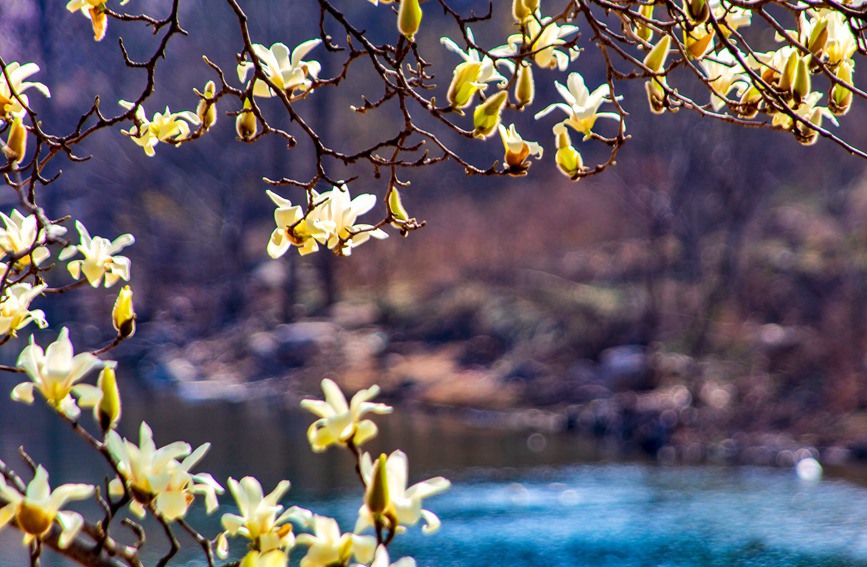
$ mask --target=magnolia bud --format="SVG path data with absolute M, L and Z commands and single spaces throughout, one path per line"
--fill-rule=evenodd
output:
M 696 34 L 699 28 L 697 28 L 691 32 L 684 31 L 684 43 L 690 56 L 695 59 L 701 59 L 710 49 L 714 36 L 714 32 L 706 32 L 700 36 Z
M 815 55 L 819 57 L 824 49 L 829 36 L 828 25 L 828 21 L 826 18 L 822 18 L 815 26 L 811 32 L 808 44 L 808 49 Z
M 381 515 L 390 506 L 390 498 L 387 471 L 387 455 L 381 454 L 375 463 L 369 485 L 365 495 L 365 503 L 368 509 L 375 517 Z
M 98 42 L 103 40 L 105 36 L 107 27 L 107 17 L 104 4 L 89 8 L 89 14 L 92 24 L 94 35 L 94 39 Z
M 453 74 L 453 78 L 448 90 L 447 97 L 451 107 L 456 110 L 464 108 L 470 104 L 475 93 L 479 90 L 478 81 L 481 70 L 481 62 L 467 61 L 458 65 L 455 69 Z
M 561 123 L 556 125 L 553 130 L 556 137 L 557 150 L 555 158 L 556 163 L 559 170 L 573 181 L 577 181 L 585 170 L 582 158 L 580 154 L 571 144 L 571 138 L 565 126 Z
M 113 364 L 107 364 L 103 368 L 99 375 L 97 385 L 102 392 L 102 397 L 96 409 L 97 420 L 101 429 L 104 433 L 115 427 L 121 416 L 121 399 L 117 384 L 115 371 Z
M 475 108 L 474 115 L 474 128 L 473 135 L 477 138 L 486 138 L 492 135 L 500 122 L 501 114 L 508 98 L 508 93 L 505 91 L 499 91 Z
M 258 130 L 258 125 L 256 117 L 252 110 L 252 105 L 249 99 L 245 99 L 242 111 L 236 116 L 236 131 L 241 141 L 248 141 L 255 136 Z
M 664 77 L 660 78 L 653 78 L 645 83 L 649 105 L 652 112 L 656 114 L 660 114 L 664 112 L 666 108 L 665 99 L 665 90 L 663 86 L 666 82 Z
M 399 9 L 397 26 L 400 33 L 406 37 L 409 41 L 414 42 L 414 37 L 419 29 L 423 14 L 418 0 L 401 0 Z
M 799 58 L 797 63 L 795 77 L 792 90 L 793 97 L 798 104 L 811 92 L 811 76 L 805 59 Z
M 662 71 L 664 67 L 671 41 L 671 37 L 668 35 L 664 35 L 660 41 L 651 50 L 645 58 L 643 62 L 644 64 L 649 70 L 657 73 Z
M 687 0 L 686 7 L 687 14 L 694 23 L 704 23 L 708 18 L 710 14 L 709 7 L 706 0 Z
M 517 75 L 515 95 L 519 108 L 522 108 L 529 105 L 533 102 L 535 94 L 535 87 L 532 69 L 530 65 L 521 63 L 517 70 Z
M 408 214 L 403 205 L 397 187 L 392 186 L 388 196 L 388 208 L 391 215 L 394 220 L 399 221 L 406 222 L 409 218 Z
M 27 131 L 23 124 L 22 116 L 15 116 L 11 125 L 7 143 L 3 148 L 3 152 L 9 161 L 15 164 L 19 164 L 23 160 L 26 153 L 27 137 Z
M 118 333 L 118 336 L 124 339 L 131 337 L 135 332 L 135 323 L 136 315 L 132 304 L 133 293 L 129 285 L 125 285 L 120 291 L 116 300 L 112 313 L 113 324 Z
M 202 97 L 198 104 L 196 113 L 201 123 L 204 130 L 207 130 L 214 125 L 217 119 L 216 108 L 212 100 L 207 100 L 213 98 L 216 91 L 215 85 L 213 81 L 208 81 L 205 86 L 204 92 L 199 95 Z
M 523 23 L 532 13 L 525 0 L 513 0 L 512 11 L 513 17 L 518 24 Z
M 831 89 L 828 106 L 829 110 L 836 115 L 844 115 L 849 111 L 853 98 L 852 91 L 844 86 L 838 84 L 834 84 Z M 853 78 L 852 73 L 852 63 L 849 61 L 844 61 L 837 69 L 836 74 L 837 78 L 851 85 Z
M 653 30 L 642 22 L 638 21 L 634 30 L 637 37 L 648 43 L 652 38 L 653 34 Z M 638 11 L 641 16 L 648 19 L 652 19 L 653 16 L 654 4 L 644 4 L 640 6 Z
M 779 80 L 778 86 L 781 91 L 787 92 L 791 92 L 797 70 L 799 58 L 798 53 L 792 50 L 785 64 Z

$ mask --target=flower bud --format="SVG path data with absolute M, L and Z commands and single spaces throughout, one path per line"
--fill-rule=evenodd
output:
M 791 92 L 797 71 L 799 57 L 797 52 L 792 51 L 789 56 L 784 66 L 781 76 L 780 75 L 778 86 L 781 91 L 787 92 Z
M 245 99 L 242 111 L 236 116 L 236 131 L 241 141 L 248 141 L 255 136 L 258 130 L 258 125 L 256 116 L 252 111 L 252 105 L 249 99 Z
M 710 12 L 708 4 L 706 0 L 687 0 L 686 5 L 686 11 L 691 20 L 695 23 L 703 23 L 708 19 Z
M 556 137 L 557 152 L 555 158 L 556 163 L 559 170 L 573 181 L 577 181 L 585 170 L 582 158 L 580 154 L 571 144 L 571 138 L 565 126 L 561 123 L 556 125 L 553 129 Z
M 836 115 L 844 115 L 849 111 L 853 98 L 852 91 L 844 86 L 837 84 L 833 84 L 829 97 L 828 107 L 831 112 Z M 849 61 L 845 61 L 837 67 L 836 77 L 842 81 L 851 84 L 853 79 L 852 72 L 852 63 Z
M 481 139 L 489 137 L 493 134 L 500 122 L 502 110 L 506 103 L 508 98 L 508 93 L 505 91 L 499 91 L 475 108 L 474 115 L 474 125 L 473 136 Z
M 409 41 L 414 42 L 414 37 L 419 29 L 423 14 L 418 0 L 401 0 L 399 9 L 397 26 L 400 33 L 406 37 Z
M 812 53 L 818 57 L 821 56 L 827 42 L 829 35 L 827 18 L 822 18 L 814 27 L 812 30 L 807 47 Z
M 115 371 L 113 364 L 106 364 L 103 368 L 98 378 L 97 385 L 102 392 L 102 397 L 95 411 L 98 423 L 101 429 L 104 433 L 115 427 L 119 420 L 121 415 L 121 399 L 117 384 Z
M 644 41 L 649 42 L 653 36 L 653 30 L 642 22 L 638 21 L 634 30 L 635 35 Z M 650 19 L 653 17 L 654 4 L 642 4 L 639 8 L 638 13 L 645 18 Z
M 695 59 L 700 59 L 705 56 L 712 46 L 712 41 L 714 37 L 714 33 L 696 28 L 690 32 L 684 31 L 684 43 L 687 48 L 688 55 Z M 702 33 L 705 35 L 700 35 Z
M 645 58 L 643 62 L 644 64 L 649 70 L 657 73 L 662 71 L 664 67 L 671 41 L 671 37 L 668 35 L 664 35 L 660 41 L 651 50 Z
M 128 284 L 120 290 L 113 309 L 112 314 L 113 324 L 118 333 L 118 336 L 124 339 L 131 337 L 135 332 L 135 322 L 136 316 L 133 306 L 133 292 Z
M 512 11 L 513 18 L 515 19 L 516 23 L 520 24 L 524 22 L 527 18 L 531 16 L 533 12 L 531 10 L 527 5 L 527 2 L 524 0 L 513 0 Z
M 481 62 L 466 61 L 460 64 L 455 68 L 452 81 L 449 87 L 447 95 L 447 99 L 453 109 L 458 110 L 464 108 L 470 104 L 474 95 L 479 89 L 478 81 L 481 71 Z
M 212 100 L 207 100 L 213 98 L 216 91 L 215 85 L 213 81 L 208 81 L 205 86 L 204 92 L 199 95 L 202 97 L 198 104 L 196 113 L 201 123 L 204 130 L 207 131 L 210 127 L 214 125 L 217 119 L 216 108 Z
M 394 220 L 402 222 L 409 220 L 409 216 L 402 203 L 397 187 L 392 186 L 388 196 L 388 208 L 391 215 Z
M 103 40 L 105 36 L 107 27 L 107 17 L 104 4 L 100 4 L 99 6 L 94 6 L 89 9 L 89 14 L 92 24 L 94 35 L 94 40 L 98 42 Z
M 375 517 L 384 513 L 390 504 L 390 498 L 386 465 L 387 463 L 387 456 L 383 453 L 379 457 L 374 466 L 370 482 L 365 495 L 365 504 L 370 511 Z
M 661 78 L 653 78 L 645 83 L 650 110 L 655 114 L 660 114 L 664 112 L 666 108 L 666 94 L 663 85 L 667 85 L 664 77 Z
M 531 65 L 521 63 L 517 70 L 517 75 L 515 95 L 519 109 L 529 105 L 533 102 L 535 94 L 535 84 Z
M 3 152 L 9 161 L 15 164 L 19 164 L 23 160 L 26 153 L 27 137 L 27 131 L 23 124 L 23 120 L 21 116 L 15 116 L 10 127 L 7 144 L 3 148 Z
M 795 76 L 792 91 L 793 96 L 796 102 L 799 103 L 811 92 L 811 76 L 805 59 L 799 58 L 797 63 Z

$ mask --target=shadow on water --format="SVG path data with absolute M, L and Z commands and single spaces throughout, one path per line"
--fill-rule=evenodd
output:
M 370 448 L 373 453 L 401 448 L 410 455 L 410 483 L 441 473 L 456 482 L 452 490 L 429 501 L 429 507 L 444 520 L 441 534 L 425 538 L 416 527 L 395 542 L 393 559 L 407 553 L 418 557 L 420 565 L 463 566 L 483 564 L 623 566 L 790 566 L 867 566 L 867 490 L 837 479 L 805 485 L 788 470 L 711 467 L 662 467 L 651 464 L 607 463 L 596 448 L 567 436 L 530 436 L 525 432 L 470 428 L 442 416 L 400 414 L 377 418 L 382 434 Z M 188 403 L 161 392 L 126 392 L 122 433 L 136 440 L 138 423 L 146 417 L 160 446 L 181 438 L 195 446 L 209 440 L 213 446 L 200 467 L 222 482 L 229 476 L 255 475 L 267 490 L 285 477 L 294 482 L 289 501 L 338 518 L 344 529 L 352 528 L 361 498 L 351 461 L 340 451 L 311 454 L 305 432 L 313 417 L 302 410 L 286 411 L 280 404 L 263 400 L 234 403 L 211 401 Z M 108 472 L 84 450 L 84 444 L 41 406 L 27 407 L 0 399 L 0 458 L 21 470 L 16 449 L 22 443 L 31 455 L 50 470 L 53 485 L 63 482 L 92 482 Z M 0 567 L 16 567 L 27 564 L 14 530 L 0 532 Z M 219 532 L 219 519 L 194 508 L 191 520 L 209 535 Z M 179 558 L 178 565 L 200 565 L 197 553 L 193 550 Z M 43 567 L 66 565 L 60 561 L 46 558 Z M 164 541 L 153 541 L 154 550 L 164 549 Z M 157 561 L 158 553 L 147 558 L 148 565 Z

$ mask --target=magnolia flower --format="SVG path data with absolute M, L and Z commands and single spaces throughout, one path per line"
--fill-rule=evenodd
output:
M 318 251 L 318 241 L 324 243 L 328 238 L 328 233 L 316 221 L 319 217 L 319 208 L 315 208 L 306 218 L 301 206 L 294 205 L 288 200 L 269 190 L 267 194 L 277 206 L 275 213 L 275 220 L 277 227 L 272 233 L 267 246 L 268 255 L 275 259 L 284 255 L 291 246 L 298 246 L 300 256 Z M 318 203 L 322 201 L 317 192 L 311 191 L 311 198 L 313 203 Z
M 48 324 L 42 310 L 30 310 L 29 305 L 34 298 L 42 293 L 47 286 L 43 284 L 35 286 L 23 282 L 14 284 L 6 289 L 4 297 L 0 301 L 0 335 L 6 334 L 17 337 L 16 331 L 27 326 L 32 321 L 36 323 L 39 328 L 46 328 Z
M 0 530 L 13 520 L 23 533 L 23 544 L 28 547 L 34 539 L 40 539 L 48 533 L 56 520 L 61 527 L 61 532 L 58 542 L 60 548 L 67 548 L 83 525 L 83 519 L 78 513 L 60 510 L 69 500 L 82 500 L 90 497 L 94 492 L 94 486 L 83 484 L 64 484 L 51 491 L 48 481 L 49 475 L 40 464 L 22 496 L 17 490 L 6 484 L 5 479 L 0 474 L 0 498 L 9 503 L 0 509 Z
M 440 477 L 429 479 L 407 488 L 408 474 L 408 461 L 405 454 L 398 450 L 389 455 L 385 463 L 385 479 L 380 478 L 378 482 L 374 482 L 374 465 L 369 453 L 363 453 L 360 462 L 360 470 L 366 486 L 365 502 L 360 509 L 355 532 L 361 532 L 364 528 L 376 526 L 376 516 L 388 518 L 392 523 L 390 529 L 400 531 L 403 526 L 413 526 L 423 517 L 426 524 L 423 528 L 423 533 L 430 534 L 440 527 L 440 519 L 430 511 L 422 509 L 422 500 L 446 490 L 452 485 L 446 478 Z M 382 504 L 383 512 L 371 510 L 370 503 L 377 498 L 370 492 L 375 489 L 385 492 L 385 500 Z M 385 490 L 380 489 L 384 480 Z
M 278 88 L 284 91 L 288 96 L 292 97 L 295 91 L 306 92 L 311 88 L 313 80 L 317 79 L 322 66 L 315 60 L 307 61 L 301 60 L 305 55 L 321 43 L 321 39 L 312 39 L 299 44 L 291 53 L 287 46 L 282 43 L 276 43 L 271 46 L 270 50 L 259 44 L 254 44 L 253 49 L 261 64 L 264 72 L 268 79 Z M 255 81 L 252 95 L 270 99 L 274 94 L 270 87 L 263 81 Z M 252 62 L 246 61 L 238 64 L 237 71 L 240 82 L 245 82 L 249 73 L 254 67 Z
M 460 109 L 470 105 L 476 92 L 485 90 L 489 82 L 498 81 L 501 88 L 507 84 L 507 79 L 498 72 L 492 59 L 486 55 L 482 56 L 476 49 L 469 47 L 465 52 L 454 41 L 447 37 L 442 37 L 440 41 L 445 48 L 461 56 L 465 60 L 455 68 L 448 93 L 448 100 L 453 108 Z M 471 30 L 467 27 L 466 32 L 470 44 L 474 44 L 475 40 Z M 502 63 L 513 67 L 511 61 L 503 60 Z
M 825 53 L 828 58 L 828 63 L 832 68 L 847 60 L 851 60 L 857 49 L 857 40 L 853 34 L 848 21 L 843 14 L 835 11 L 827 11 L 824 15 L 828 22 L 827 30 L 828 32 L 828 38 L 825 44 Z
M 122 133 L 128 136 L 138 145 L 142 147 L 147 156 L 151 157 L 155 155 L 154 147 L 160 142 L 178 145 L 190 136 L 190 124 L 199 125 L 199 118 L 194 112 L 186 111 L 172 113 L 167 105 L 163 113 L 156 112 L 149 122 L 142 106 L 137 106 L 131 102 L 120 100 L 119 104 L 128 110 L 135 107 L 135 125 L 128 131 L 122 129 Z
M 112 312 L 112 323 L 120 338 L 128 338 L 134 335 L 135 331 L 135 323 L 136 315 L 132 301 L 133 297 L 133 293 L 129 285 L 125 285 L 120 291 L 114 305 Z
M 567 103 L 553 103 L 535 115 L 537 120 L 545 116 L 557 108 L 563 111 L 569 116 L 563 123 L 584 134 L 584 141 L 591 137 L 593 127 L 597 118 L 606 118 L 620 121 L 620 116 L 615 113 L 597 111 L 603 102 L 611 102 L 609 85 L 604 83 L 591 93 L 585 85 L 583 78 L 578 72 L 569 74 L 566 87 L 559 82 L 555 82 L 556 89 Z
M 514 34 L 508 37 L 506 45 L 492 50 L 492 54 L 502 57 L 518 54 L 520 44 L 529 44 L 528 51 L 534 52 L 533 60 L 541 68 L 556 68 L 561 71 L 565 71 L 570 62 L 578 57 L 578 51 L 571 47 L 565 52 L 557 48 L 566 43 L 565 37 L 578 32 L 579 28 L 573 25 L 559 25 L 550 17 L 538 18 L 529 18 L 524 22 L 525 34 Z
M 70 12 L 81 11 L 84 16 L 92 22 L 95 40 L 100 41 L 104 38 L 107 25 L 107 18 L 105 12 L 106 0 L 70 0 L 65 8 Z M 123 0 L 119 3 L 122 7 L 130 0 Z
M 504 159 L 505 169 L 510 175 L 519 176 L 525 175 L 531 164 L 525 160 L 532 155 L 541 160 L 543 153 L 543 149 L 538 143 L 530 141 L 525 141 L 518 133 L 514 124 L 510 125 L 508 129 L 501 124 L 497 126 L 505 149 Z
M 562 123 L 558 123 L 553 128 L 553 132 L 556 138 L 556 143 L 557 151 L 555 157 L 555 161 L 559 170 L 572 181 L 577 181 L 586 172 L 581 155 L 572 145 L 571 139 L 567 127 Z
M 46 231 L 39 231 L 37 227 L 37 217 L 33 215 L 24 216 L 14 209 L 8 217 L 0 211 L 0 215 L 5 225 L 5 229 L 0 227 L 0 259 L 7 254 L 16 256 L 29 250 L 36 244 L 42 244 L 45 240 L 47 234 L 51 238 L 65 234 L 66 228 L 58 226 L 52 226 Z M 50 256 L 47 248 L 43 246 L 37 246 L 27 255 L 18 259 L 15 263 L 15 268 L 20 270 L 26 267 L 32 262 L 37 266 Z
M 84 256 L 84 260 L 75 260 L 69 263 L 67 267 L 73 278 L 78 279 L 82 273 L 93 288 L 98 287 L 105 276 L 105 287 L 111 287 L 120 279 L 129 282 L 130 274 L 130 259 L 124 256 L 115 254 L 136 241 L 131 234 L 123 234 L 111 242 L 99 236 L 91 237 L 85 226 L 81 222 L 76 221 L 76 227 L 80 236 L 80 245 L 67 247 L 60 253 L 59 259 L 63 261 L 68 260 L 79 250 Z
M 707 3 L 714 18 L 719 24 L 723 32 L 726 37 L 730 36 L 732 32 L 738 30 L 739 28 L 749 26 L 751 23 L 752 10 L 734 6 L 723 0 L 707 0 Z
M 379 394 L 380 388 L 375 385 L 370 388 L 358 391 L 348 405 L 344 395 L 336 384 L 332 380 L 325 378 L 321 384 L 326 401 L 306 399 L 301 402 L 301 406 L 322 418 L 312 424 L 308 430 L 308 438 L 314 452 L 322 452 L 332 445 L 341 444 L 346 445 L 350 443 L 359 446 L 376 436 L 378 429 L 372 421 L 360 419 L 367 413 L 387 414 L 393 411 L 389 405 L 369 401 Z
M 190 469 L 196 465 L 209 449 L 210 443 L 205 443 L 192 452 L 189 444 L 178 441 L 157 449 L 149 426 L 143 421 L 140 428 L 140 442 L 138 446 L 112 431 L 107 433 L 105 443 L 109 452 L 118 463 L 117 468 L 123 480 L 113 479 L 109 486 L 109 493 L 115 496 L 124 495 L 124 483 L 133 497 L 130 508 L 137 516 L 144 517 L 146 505 L 151 505 L 165 519 L 170 521 L 184 516 L 195 495 L 200 494 L 204 496 L 206 512 L 211 513 L 218 507 L 217 494 L 223 494 L 223 488 L 207 473 L 190 474 Z
M 504 90 L 500 90 L 481 103 L 474 109 L 473 116 L 474 127 L 473 136 L 480 139 L 484 139 L 490 137 L 496 131 L 501 119 L 502 112 L 508 100 L 508 93 Z
M 334 187 L 320 196 L 324 202 L 314 210 L 315 219 L 313 223 L 316 229 L 324 231 L 326 235 L 326 239 L 322 243 L 339 255 L 350 255 L 353 248 L 362 244 L 372 237 L 379 239 L 387 238 L 388 234 L 380 229 L 368 224 L 355 224 L 357 217 L 369 211 L 376 204 L 376 197 L 371 194 L 361 194 L 350 200 L 349 190 L 344 186 Z
M 34 63 L 28 63 L 21 65 L 15 61 L 6 65 L 4 72 L 0 72 L 0 116 L 5 118 L 12 114 L 20 113 L 24 111 L 22 104 L 29 105 L 29 100 L 23 92 L 32 87 L 50 99 L 50 91 L 44 84 L 37 82 L 27 82 L 26 79 L 40 70 L 39 66 Z M 16 93 L 21 102 L 15 98 Z
M 799 142 L 804 145 L 812 145 L 817 141 L 819 132 L 809 125 L 821 128 L 824 118 L 828 118 L 834 125 L 839 125 L 838 121 L 828 108 L 816 105 L 823 95 L 818 92 L 808 93 L 797 107 L 791 110 L 809 124 L 805 124 L 793 118 L 783 111 L 775 114 L 772 122 L 774 126 L 791 131 Z
M 707 76 L 709 83 L 715 91 L 711 96 L 712 105 L 715 111 L 719 111 L 726 104 L 722 97 L 726 97 L 737 84 L 748 82 L 743 68 L 730 51 L 724 50 L 710 58 L 705 58 L 699 61 Z
M 71 394 L 89 398 L 96 387 L 91 385 L 77 383 L 90 371 L 101 364 L 98 358 L 89 353 L 74 354 L 73 346 L 68 337 L 68 329 L 63 327 L 56 341 L 49 345 L 45 351 L 30 338 L 30 344 L 23 349 L 16 364 L 30 377 L 31 381 L 19 384 L 12 390 L 11 399 L 30 405 L 34 400 L 34 389 L 42 395 L 48 404 L 74 420 L 80 414 L 80 410 Z
M 393 563 L 391 563 L 387 549 L 384 545 L 379 545 L 376 550 L 373 561 L 370 565 L 370 567 L 416 567 L 416 561 L 411 557 L 405 557 L 400 559 Z M 354 564 L 350 567 L 365 567 L 365 566 L 358 564 Z
M 336 519 L 315 515 L 312 520 L 313 534 L 305 533 L 297 535 L 296 541 L 300 545 L 310 546 L 307 553 L 301 560 L 300 567 L 328 567 L 334 565 L 347 565 L 352 556 L 363 563 L 368 563 L 373 559 L 375 550 L 377 545 L 376 538 L 372 536 L 363 536 L 351 533 L 342 534 Z

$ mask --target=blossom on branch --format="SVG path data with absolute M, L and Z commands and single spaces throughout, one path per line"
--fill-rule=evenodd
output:
M 540 119 L 554 110 L 559 109 L 566 113 L 568 117 L 563 123 L 571 127 L 576 131 L 584 134 L 584 140 L 589 139 L 593 134 L 592 130 L 598 118 L 620 120 L 620 114 L 609 112 L 599 112 L 599 107 L 606 102 L 611 102 L 609 85 L 605 82 L 591 93 L 585 84 L 584 78 L 578 72 L 573 72 L 568 77 L 566 87 L 559 82 L 555 82 L 556 89 L 566 102 L 552 104 L 536 114 L 535 119 Z
M 436 477 L 416 484 L 408 488 L 408 460 L 406 454 L 399 450 L 394 452 L 386 458 L 382 454 L 375 465 L 369 453 L 364 453 L 360 460 L 360 470 L 366 486 L 365 502 L 359 510 L 359 517 L 355 528 L 356 532 L 388 522 L 387 527 L 392 531 L 401 531 L 406 526 L 411 526 L 424 519 L 423 533 L 430 534 L 436 531 L 440 526 L 440 520 L 435 514 L 422 508 L 422 500 L 450 489 L 451 483 L 443 477 Z
M 31 322 L 35 322 L 38 327 L 43 329 L 48 326 L 44 312 L 40 310 L 30 310 L 29 306 L 32 300 L 42 293 L 47 286 L 43 284 L 35 286 L 29 283 L 23 282 L 9 286 L 0 300 L 0 335 L 9 335 L 13 338 L 17 336 L 17 330 L 24 328 Z
M 120 100 L 119 105 L 129 110 L 135 107 L 135 125 L 129 130 L 122 130 L 123 134 L 128 136 L 138 145 L 142 147 L 146 155 L 152 158 L 155 154 L 154 147 L 160 142 L 168 143 L 177 146 L 190 136 L 190 124 L 199 125 L 199 118 L 195 113 L 188 111 L 172 113 L 167 105 L 163 113 L 155 113 L 152 120 L 147 119 L 144 109 L 141 105 L 137 106 L 131 102 Z
M 497 81 L 501 87 L 505 87 L 508 81 L 505 77 L 498 72 L 492 59 L 486 55 L 481 55 L 478 50 L 469 46 L 466 52 L 456 43 L 448 37 L 442 37 L 440 41 L 445 48 L 461 56 L 465 60 L 454 69 L 453 77 L 448 90 L 447 98 L 452 108 L 458 110 L 470 105 L 476 92 L 484 91 L 490 82 Z M 466 28 L 466 34 L 468 41 L 472 44 L 475 40 L 471 29 Z M 510 61 L 503 60 L 502 63 L 513 66 Z
M 0 509 L 0 530 L 12 521 L 24 533 L 23 544 L 28 547 L 34 539 L 40 539 L 49 533 L 55 521 L 61 526 L 61 532 L 58 542 L 59 548 L 67 548 L 83 526 L 83 519 L 79 513 L 59 510 L 70 500 L 83 500 L 93 495 L 95 487 L 85 484 L 64 484 L 51 491 L 48 480 L 49 474 L 40 464 L 36 469 L 34 476 L 23 495 L 6 483 L 4 477 L 0 474 L 0 497 L 9 503 Z
M 361 390 L 356 393 L 349 404 L 341 390 L 334 381 L 326 378 L 322 381 L 321 386 L 325 397 L 325 401 L 309 399 L 302 400 L 301 406 L 322 418 L 312 424 L 308 430 L 308 439 L 314 452 L 322 452 L 332 445 L 340 444 L 345 445 L 351 443 L 357 447 L 376 436 L 378 429 L 372 421 L 362 418 L 366 413 L 387 414 L 394 410 L 386 404 L 369 402 L 380 393 L 379 387 L 375 385 L 370 388 Z
M 60 253 L 59 259 L 64 262 L 79 252 L 84 256 L 84 260 L 75 260 L 69 263 L 67 267 L 73 278 L 77 279 L 83 274 L 93 288 L 98 287 L 105 277 L 104 287 L 111 287 L 119 280 L 129 281 L 131 263 L 129 259 L 116 253 L 135 242 L 134 237 L 129 233 L 121 235 L 113 241 L 97 236 L 92 238 L 86 228 L 80 221 L 76 221 L 76 227 L 80 237 L 80 245 L 67 247 Z
M 40 70 L 39 66 L 34 63 L 28 63 L 21 65 L 15 61 L 6 65 L 0 76 L 0 115 L 5 121 L 10 115 L 20 113 L 24 111 L 23 105 L 29 105 L 29 101 L 24 91 L 30 88 L 34 88 L 45 96 L 50 98 L 50 91 L 45 85 L 39 82 L 29 82 L 24 80 Z
M 57 340 L 47 347 L 45 351 L 37 344 L 31 336 L 29 345 L 24 348 L 19 356 L 17 365 L 30 377 L 31 381 L 18 384 L 12 391 L 11 399 L 30 405 L 34 400 L 34 391 L 38 391 L 50 406 L 72 419 L 76 419 L 80 414 L 80 410 L 72 395 L 89 397 L 90 392 L 95 386 L 84 384 L 76 384 L 89 372 L 103 363 L 95 356 L 86 352 L 75 355 L 72 344 L 68 337 L 68 329 L 64 327 L 59 334 Z
M 278 88 L 285 92 L 291 99 L 296 92 L 306 93 L 317 78 L 322 66 L 315 60 L 306 61 L 302 60 L 310 51 L 321 43 L 321 39 L 313 39 L 303 42 L 291 51 L 284 43 L 275 43 L 269 49 L 260 44 L 254 44 L 253 49 L 267 78 Z M 272 89 L 263 81 L 257 81 L 254 76 L 253 95 L 258 97 L 267 98 L 274 96 Z M 237 73 L 240 81 L 245 82 L 250 71 L 254 69 L 254 63 L 245 60 L 237 66 Z
M 311 522 L 313 534 L 305 533 L 299 534 L 296 539 L 297 544 L 309 547 L 307 554 L 301 559 L 300 567 L 319 567 L 342 566 L 347 565 L 353 556 L 363 563 L 368 563 L 373 560 L 377 542 L 375 537 L 358 535 L 353 533 L 341 533 L 338 523 L 335 519 L 318 515 L 314 515 Z
M 190 470 L 203 458 L 211 445 L 207 442 L 193 451 L 188 443 L 178 441 L 157 449 L 149 426 L 143 421 L 140 427 L 140 444 L 136 445 L 128 440 L 122 438 L 114 431 L 107 432 L 105 444 L 109 452 L 117 462 L 117 469 L 123 479 L 113 479 L 109 486 L 109 493 L 114 496 L 124 495 L 124 484 L 133 498 L 130 507 L 131 511 L 140 517 L 144 516 L 146 506 L 151 505 L 166 520 L 170 521 L 184 517 L 196 494 L 204 495 L 206 512 L 211 513 L 218 507 L 217 494 L 222 494 L 224 490 L 208 473 L 191 474 Z
M 0 217 L 4 221 L 5 228 L 0 228 L 0 260 L 6 255 L 19 256 L 30 250 L 29 253 L 16 259 L 13 267 L 18 270 L 22 270 L 32 263 L 37 266 L 50 256 L 48 249 L 40 245 L 45 242 L 47 234 L 51 238 L 64 234 L 67 230 L 63 227 L 52 225 L 46 230 L 39 230 L 36 215 L 30 215 L 26 217 L 15 209 L 8 216 L 0 211 Z

